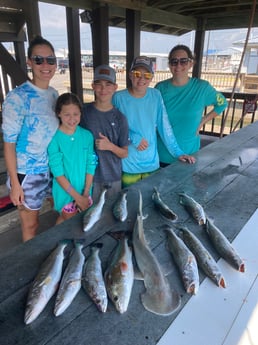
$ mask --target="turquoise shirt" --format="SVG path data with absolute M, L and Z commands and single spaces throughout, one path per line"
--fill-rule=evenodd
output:
M 85 186 L 86 174 L 94 175 L 96 164 L 96 158 L 93 148 L 93 137 L 90 131 L 84 129 L 79 126 L 77 126 L 75 133 L 71 135 L 66 134 L 58 129 L 48 147 L 49 161 L 50 169 L 53 175 L 53 188 L 52 192 L 54 201 L 54 208 L 60 212 L 64 206 L 73 200 L 69 193 L 64 190 L 57 181 L 56 178 L 64 175 L 78 193 L 83 194 Z
M 127 89 L 116 92 L 113 97 L 113 105 L 117 108 L 124 114 L 127 119 L 129 128 L 129 135 L 130 143 L 128 147 L 128 157 L 123 159 L 122 160 L 122 171 L 128 173 L 145 173 L 154 171 L 159 168 L 159 159 L 157 147 L 157 132 L 158 132 L 171 154 L 176 158 L 184 154 L 178 145 L 169 122 L 163 100 L 159 90 L 152 88 L 147 88 L 145 96 L 141 98 L 137 98 L 132 96 Z M 143 138 L 148 141 L 148 148 L 140 152 L 137 148 Z
M 196 134 L 198 128 L 202 118 L 205 106 L 214 106 L 214 111 L 218 114 L 222 113 L 227 106 L 227 102 L 224 96 L 213 88 L 207 81 L 195 78 L 190 78 L 188 84 L 181 86 L 175 86 L 171 83 L 171 79 L 160 82 L 155 86 L 161 92 L 167 111 L 169 120 L 171 124 L 177 141 L 181 149 L 188 154 L 192 154 L 196 152 L 200 149 L 200 135 Z M 158 137 L 158 150 L 161 162 L 168 163 L 175 161 L 175 159 L 167 150 L 160 137 Z
M 17 172 L 21 174 L 39 174 L 49 171 L 47 151 L 47 147 L 58 127 L 59 122 L 55 114 L 55 105 L 58 94 L 54 88 L 42 89 L 28 81 L 9 92 L 3 105 L 3 122 L 2 126 L 3 132 L 3 137 L 5 142 L 16 144 L 17 168 Z

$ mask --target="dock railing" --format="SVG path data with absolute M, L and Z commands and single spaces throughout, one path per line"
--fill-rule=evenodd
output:
M 204 126 L 200 133 L 212 136 L 222 136 L 227 135 L 238 129 L 256 121 L 258 116 L 256 110 L 257 106 L 258 84 L 258 75 L 252 75 L 240 74 L 236 83 L 236 88 L 233 96 L 232 101 L 229 105 L 229 109 L 226 109 L 223 114 Z M 200 77 L 210 82 L 215 88 L 223 93 L 229 101 L 230 100 L 233 86 L 235 82 L 236 74 L 234 73 L 225 73 L 218 71 L 203 71 Z M 93 100 L 94 96 L 92 91 L 91 84 L 93 77 L 93 73 L 92 68 L 83 68 L 82 73 L 84 93 L 84 101 L 87 102 Z M 70 82 L 69 69 L 65 74 L 61 74 L 57 71 L 56 75 L 51 84 L 52 86 L 56 87 L 59 93 L 70 90 Z M 0 126 L 1 124 L 1 109 L 2 103 L 12 84 L 10 75 L 3 75 L 0 79 Z M 151 86 L 154 87 L 157 82 L 170 78 L 172 74 L 168 71 L 156 71 Z M 126 87 L 126 71 L 119 71 L 117 74 L 118 89 L 122 89 Z M 62 88 L 59 90 L 60 84 L 62 84 Z M 207 108 L 204 113 L 210 110 Z M 2 141 L 1 134 L 0 136 L 0 141 Z

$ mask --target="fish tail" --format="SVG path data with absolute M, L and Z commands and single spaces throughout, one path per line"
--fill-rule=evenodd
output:
M 162 315 L 164 316 L 169 315 L 176 311 L 180 306 L 181 304 L 181 300 L 180 295 L 175 292 L 171 291 L 171 295 L 165 298 L 159 295 L 155 296 L 146 292 L 141 295 L 141 299 L 142 303 L 145 308 L 145 309 L 158 315 Z
M 73 242 L 73 239 L 63 239 L 59 241 L 58 244 L 64 244 L 65 245 L 66 244 L 67 245 Z
M 77 246 L 81 246 L 82 244 L 82 247 L 85 243 L 85 239 L 74 239 L 73 241 L 75 248 Z
M 196 295 L 198 290 L 198 287 L 194 282 L 192 283 L 187 287 L 186 291 L 187 293 Z
M 245 272 L 245 264 L 243 263 L 241 263 L 239 267 L 239 271 L 241 272 Z
M 219 287 L 226 288 L 226 283 L 224 278 L 222 277 L 221 277 L 218 282 Z

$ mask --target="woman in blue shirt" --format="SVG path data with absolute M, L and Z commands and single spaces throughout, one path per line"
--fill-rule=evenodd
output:
M 170 123 L 172 126 L 178 144 L 182 150 L 188 154 L 193 154 L 200 149 L 200 138 L 199 131 L 205 123 L 211 120 L 221 113 L 227 106 L 227 102 L 224 96 L 213 88 L 207 81 L 195 78 L 189 78 L 188 74 L 194 63 L 194 57 L 191 51 L 187 46 L 181 45 L 176 45 L 170 52 L 168 57 L 170 70 L 172 74 L 172 78 L 159 82 L 155 87 L 160 91 L 164 101 Z M 158 136 L 158 149 L 161 166 L 165 166 L 173 162 L 176 158 L 169 153 L 160 136 Z M 212 106 L 211 110 L 207 115 L 203 117 L 204 108 L 208 106 Z
M 51 197 L 51 179 L 49 171 L 47 151 L 47 147 L 58 126 L 58 121 L 55 115 L 54 108 L 58 94 L 56 90 L 49 85 L 50 81 L 54 75 L 56 70 L 56 59 L 53 46 L 50 42 L 38 35 L 30 44 L 28 50 L 28 59 L 27 64 L 31 67 L 33 76 L 31 81 L 27 81 L 9 92 L 3 105 L 3 122 L 2 126 L 4 143 L 4 153 L 8 176 L 7 184 L 9 188 L 11 201 L 18 209 L 21 222 L 23 242 L 33 238 L 36 234 L 39 222 L 39 212 L 45 198 Z

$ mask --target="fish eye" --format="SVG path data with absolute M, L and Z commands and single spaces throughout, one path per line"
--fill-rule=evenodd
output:
M 118 296 L 115 296 L 114 299 L 115 302 L 118 301 Z

